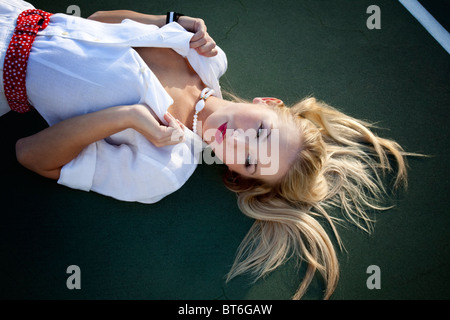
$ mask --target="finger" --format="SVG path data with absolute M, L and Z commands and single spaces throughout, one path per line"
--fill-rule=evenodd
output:
M 195 33 L 193 37 L 192 38 L 193 41 L 196 41 L 206 36 L 207 34 L 207 29 L 206 25 L 202 19 L 196 19 L 194 25 L 193 32 Z
M 184 132 L 182 129 L 175 129 L 174 131 L 173 129 L 170 139 L 171 144 L 177 144 L 185 141 L 186 140 Z
M 203 37 L 195 41 L 192 41 L 191 39 L 190 46 L 190 47 L 195 49 L 205 45 L 209 42 L 208 41 L 205 37 Z
M 168 126 L 174 128 L 181 128 L 176 118 L 168 112 L 166 112 L 166 114 L 164 116 L 165 120 L 168 122 Z
M 198 53 L 201 55 L 207 57 L 213 57 L 217 55 L 218 54 L 218 50 L 217 49 L 213 49 L 209 51 L 204 53 Z
M 192 36 L 191 41 L 191 42 L 195 42 L 203 38 L 206 38 L 207 34 L 206 30 L 205 29 L 201 29 L 199 30 Z
M 158 137 L 153 136 L 149 136 L 148 138 L 155 146 L 160 147 L 170 145 L 174 145 L 185 141 L 185 138 L 184 131 L 180 129 L 176 129 L 168 127 L 161 126 L 161 132 L 156 136 Z
M 164 138 L 160 140 L 160 142 L 165 144 L 166 145 L 172 145 L 180 143 L 185 141 L 185 136 L 184 132 L 185 131 L 180 128 L 167 128 Z
M 184 136 L 185 135 L 174 134 L 169 137 L 155 141 L 151 141 L 157 148 L 166 146 L 175 145 L 183 142 L 186 140 Z
M 205 45 L 196 49 L 197 53 L 198 53 L 201 55 L 208 57 L 212 57 L 218 54 L 218 51 L 216 47 L 215 43 L 209 43 Z
M 160 142 L 166 145 L 170 145 L 179 143 L 185 141 L 183 125 L 180 121 L 167 112 L 164 116 L 169 125 L 168 127 L 164 127 L 164 126 L 161 128 L 164 133 L 164 138 L 160 138 Z
M 176 119 L 176 120 L 182 129 L 186 128 L 185 127 L 185 126 L 180 120 Z

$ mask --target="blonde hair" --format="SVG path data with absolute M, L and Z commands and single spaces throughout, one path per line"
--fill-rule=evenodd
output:
M 324 298 L 328 299 L 336 288 L 339 276 L 339 265 L 335 249 L 329 236 L 319 221 L 325 220 L 331 228 L 340 249 L 344 247 L 335 226 L 344 220 L 330 215 L 329 211 L 334 208 L 339 208 L 346 219 L 364 231 L 371 232 L 373 223 L 367 212 L 371 210 L 384 210 L 391 207 L 382 205 L 388 193 L 383 180 L 386 172 L 395 172 L 394 187 L 406 186 L 407 180 L 405 153 L 396 142 L 376 136 L 372 131 L 372 124 L 351 117 L 314 98 L 307 98 L 289 108 L 283 106 L 277 109 L 280 114 L 295 121 L 302 139 L 302 147 L 284 178 L 274 186 L 258 180 L 250 180 L 231 173 L 224 179 L 227 187 L 237 193 L 239 209 L 255 221 L 237 251 L 235 260 L 227 277 L 227 281 L 246 272 L 252 273 L 256 280 L 266 275 L 293 257 L 308 263 L 306 274 L 292 299 L 301 299 L 318 270 L 326 284 Z M 390 160 L 394 160 L 397 166 L 393 167 Z

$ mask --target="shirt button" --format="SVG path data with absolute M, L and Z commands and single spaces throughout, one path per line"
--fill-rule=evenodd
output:
M 69 35 L 69 33 L 67 32 L 62 32 L 62 35 L 65 36 Z
M 140 73 L 144 73 L 146 69 L 145 67 L 141 67 L 139 70 Z

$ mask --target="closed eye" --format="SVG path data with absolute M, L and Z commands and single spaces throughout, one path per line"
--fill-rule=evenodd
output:
M 257 132 L 256 136 L 258 139 L 265 134 L 265 138 L 268 139 L 271 134 L 271 130 L 270 130 L 266 128 L 270 128 L 270 126 L 267 126 L 263 123 L 261 123 L 261 124 L 257 130 Z
M 252 165 L 251 160 L 252 162 L 250 155 L 248 155 L 245 161 L 245 167 L 248 168 Z
M 256 137 L 258 138 L 262 135 L 264 131 L 264 126 L 262 122 L 259 128 L 258 128 Z
M 248 155 L 245 161 L 245 168 L 251 173 L 249 174 L 254 174 L 257 170 L 257 161 L 253 160 L 251 156 L 249 155 Z M 253 168 L 253 169 L 250 168 L 254 167 Z

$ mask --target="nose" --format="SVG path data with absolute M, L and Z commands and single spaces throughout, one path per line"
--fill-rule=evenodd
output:
M 233 153 L 238 156 L 238 159 L 244 159 L 248 153 L 253 157 L 257 155 L 258 148 L 257 141 L 256 137 L 250 131 L 247 135 L 242 129 L 237 129 L 232 131 L 231 135 L 228 135 L 226 140 L 227 148 L 233 150 Z
M 227 130 L 227 136 L 226 134 L 227 140 L 226 138 L 227 144 L 231 147 L 236 147 L 236 145 L 240 145 L 245 144 L 246 140 L 245 135 L 242 129 L 237 129 L 235 130 Z

